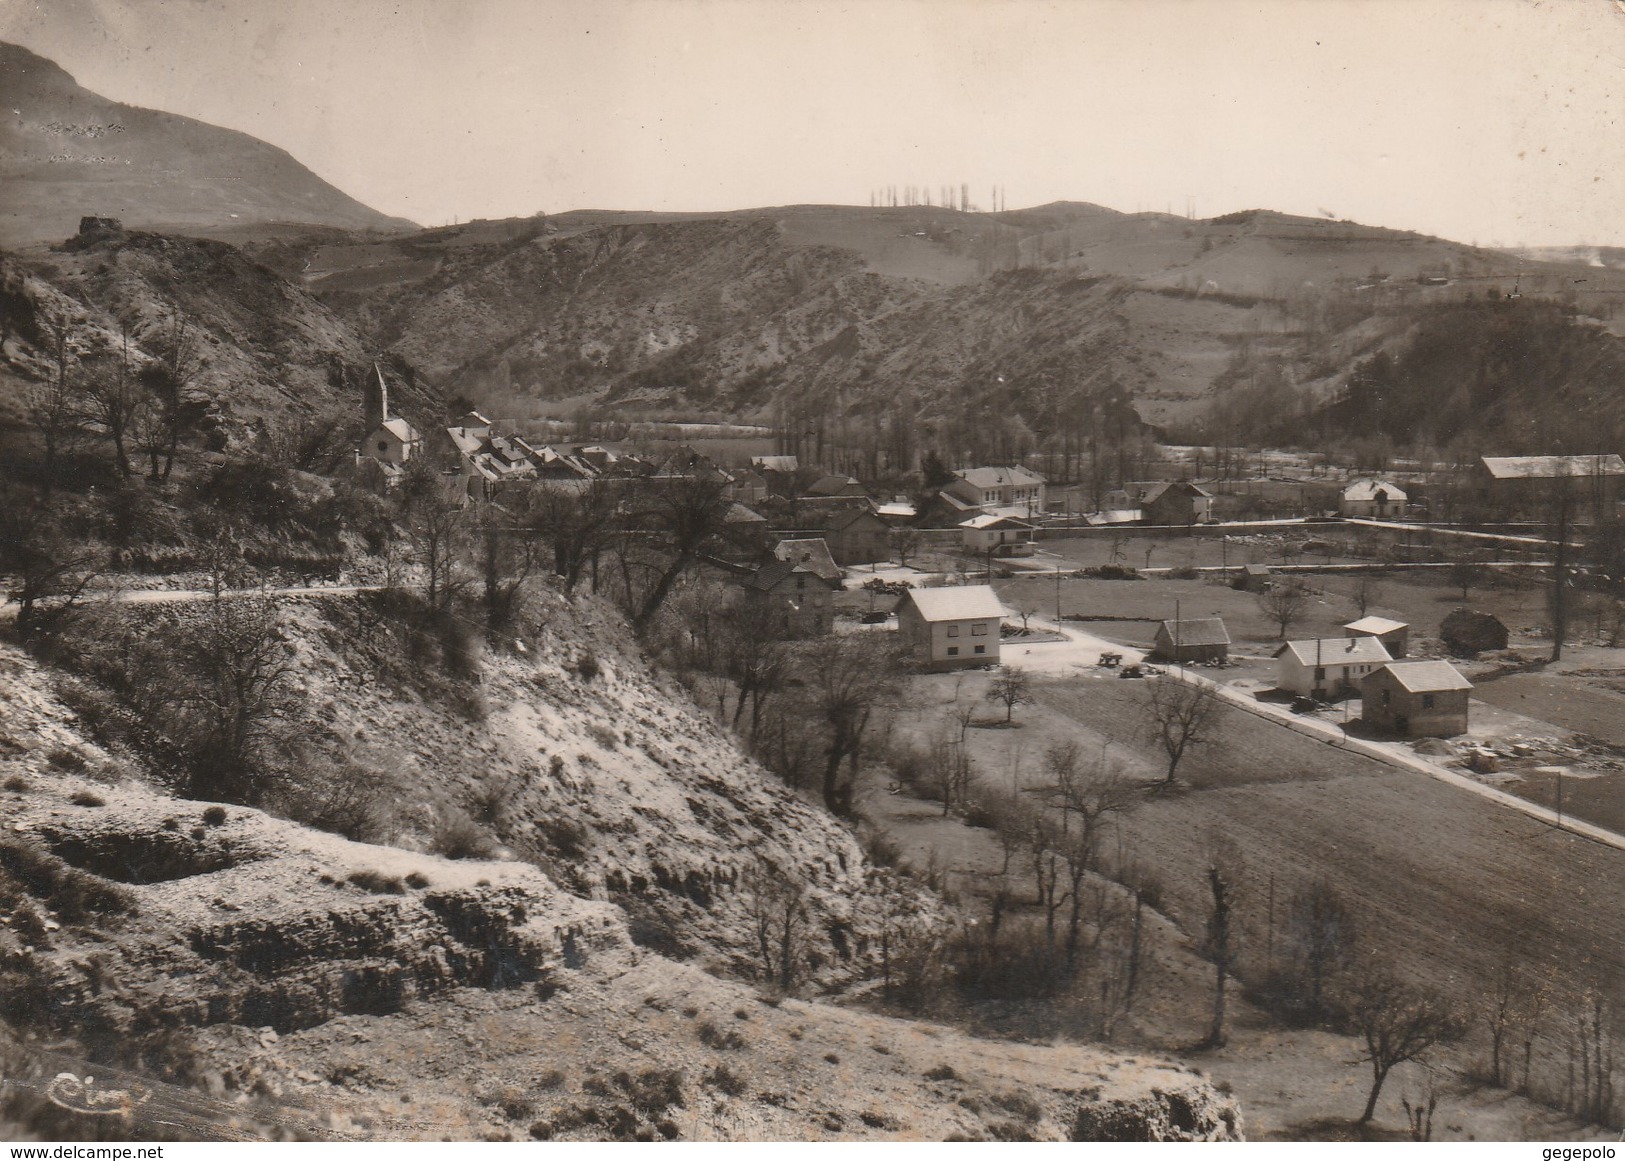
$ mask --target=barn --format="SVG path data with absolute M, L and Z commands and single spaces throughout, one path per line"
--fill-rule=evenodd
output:
M 1231 639 L 1221 618 L 1213 617 L 1163 621 L 1157 630 L 1152 655 L 1157 660 L 1187 664 L 1195 664 L 1227 661 Z
M 1470 682 L 1447 661 L 1409 661 L 1392 663 L 1375 670 L 1361 679 L 1362 719 L 1379 731 L 1401 737 L 1448 737 L 1466 733 L 1468 729 Z

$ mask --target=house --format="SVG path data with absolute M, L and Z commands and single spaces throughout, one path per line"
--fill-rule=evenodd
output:
M 843 586 L 844 576 L 841 568 L 836 562 L 826 541 L 821 538 L 781 539 L 773 548 L 772 555 L 776 560 L 802 564 L 836 590 Z
M 491 420 L 476 411 L 471 411 L 444 430 L 453 452 L 453 464 L 450 474 L 461 479 L 460 490 L 465 497 L 490 501 L 507 484 L 518 481 L 533 481 L 539 476 L 534 457 L 538 451 L 522 440 L 492 435 Z
M 908 497 L 900 496 L 879 504 L 875 514 L 892 527 L 902 527 L 913 523 L 919 515 L 916 506 Z
M 730 479 L 724 490 L 725 497 L 737 503 L 749 506 L 759 504 L 766 498 L 768 491 L 767 483 L 763 476 L 751 469 L 738 469 L 728 472 Z
M 1448 737 L 1466 733 L 1468 729 L 1470 682 L 1449 663 L 1444 661 L 1405 661 L 1379 667 L 1361 680 L 1362 720 L 1383 732 L 1403 737 Z
M 799 470 L 799 464 L 798 457 L 794 455 L 768 455 L 764 456 L 752 456 L 750 467 L 761 474 L 774 473 L 785 475 L 792 474 Z
M 1367 616 L 1344 625 L 1345 637 L 1368 636 L 1378 638 L 1393 659 L 1405 658 L 1408 647 L 1408 624 L 1376 616 Z
M 867 498 L 867 490 L 862 482 L 853 477 L 840 474 L 828 474 L 820 477 L 806 488 L 805 496 L 813 498 L 835 498 L 839 497 L 860 498 Z
M 1389 481 L 1374 479 L 1362 479 L 1352 483 L 1341 491 L 1339 510 L 1342 516 L 1361 518 L 1397 518 L 1404 515 L 1408 498 L 1405 492 Z
M 832 629 L 833 619 L 830 585 L 807 566 L 799 562 L 776 560 L 754 571 L 744 580 L 747 599 L 768 603 L 778 618 L 781 632 L 790 637 L 824 634 Z
M 891 553 L 890 544 L 891 526 L 874 511 L 866 508 L 855 508 L 832 513 L 826 522 L 824 538 L 835 561 L 841 565 L 848 566 L 889 560 Z
M 1132 506 L 1138 507 L 1146 524 L 1161 526 L 1177 526 L 1211 522 L 1212 518 L 1213 495 L 1192 482 L 1160 482 L 1152 485 L 1140 494 Z
M 374 459 L 383 470 L 385 483 L 391 486 L 400 480 L 408 463 L 422 452 L 422 436 L 403 418 L 390 415 L 387 383 L 379 367 L 375 364 L 375 386 L 369 383 L 364 403 L 364 426 L 368 432 L 357 447 L 357 460 Z
M 768 522 L 766 518 L 747 506 L 735 502 L 729 504 L 724 516 L 723 537 L 736 552 L 750 559 L 760 559 L 766 552 L 768 536 Z
M 912 659 L 926 669 L 941 670 L 998 663 L 1003 607 L 990 585 L 909 589 L 897 609 L 899 633 Z
M 1152 656 L 1158 660 L 1189 664 L 1194 663 L 1227 662 L 1231 639 L 1221 618 L 1214 617 L 1162 621 L 1155 636 Z
M 1325 697 L 1355 691 L 1365 676 L 1393 659 L 1376 637 L 1353 637 L 1291 641 L 1281 646 L 1274 655 L 1277 661 L 1277 688 L 1303 696 Z
M 1503 518 L 1521 517 L 1546 520 L 1560 488 L 1568 491 L 1575 505 L 1574 517 L 1600 524 L 1614 511 L 1625 490 L 1625 460 L 1618 454 L 1482 457 L 1473 468 L 1469 493 L 1482 515 Z
M 961 522 L 963 548 L 968 552 L 1004 556 L 1032 554 L 1034 524 L 1013 517 L 987 514 Z
M 967 505 L 983 509 L 1009 509 L 1008 515 L 1037 516 L 1045 512 L 1045 481 L 1042 476 L 1023 466 L 1005 467 L 980 467 L 956 470 L 954 474 L 957 478 L 942 490 Z

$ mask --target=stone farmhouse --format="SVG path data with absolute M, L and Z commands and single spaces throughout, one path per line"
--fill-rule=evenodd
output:
M 1454 666 L 1443 660 L 1395 662 L 1372 671 L 1361 680 L 1362 719 L 1379 730 L 1400 737 L 1448 737 L 1467 733 L 1469 724 L 1469 694 L 1473 686 Z

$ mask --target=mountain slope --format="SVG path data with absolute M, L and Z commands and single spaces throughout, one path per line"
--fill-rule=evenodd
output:
M 123 105 L 86 90 L 57 65 L 17 45 L 0 43 L 0 100 L 8 114 L 0 124 L 0 183 L 6 190 L 0 210 L 0 247 L 59 241 L 75 232 L 81 215 L 118 217 L 129 227 L 196 230 L 257 223 L 292 223 L 360 229 L 402 229 L 412 224 L 374 211 L 321 180 L 286 152 L 250 136 L 177 115 Z

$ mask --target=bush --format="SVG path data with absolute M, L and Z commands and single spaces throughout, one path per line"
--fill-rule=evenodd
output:
M 52 749 L 47 756 L 47 762 L 52 768 L 63 771 L 73 773 L 83 772 L 88 766 L 86 759 L 76 750 L 65 747 L 58 747 Z
M 405 884 L 412 889 L 421 890 L 430 886 L 430 880 L 420 872 L 414 871 L 405 876 Z
M 927 1071 L 924 1075 L 925 1079 L 933 1081 L 954 1081 L 959 1079 L 957 1072 L 950 1066 L 944 1064 L 935 1067 Z
M 702 1078 L 703 1083 L 727 1095 L 736 1097 L 744 1094 L 749 1089 L 745 1079 L 731 1070 L 726 1064 L 719 1064 L 705 1073 Z
M 594 653 L 590 650 L 585 650 L 578 658 L 574 667 L 574 672 L 581 681 L 589 683 L 596 679 L 601 673 L 600 664 Z
M 738 1032 L 732 1029 L 722 1029 L 709 1019 L 698 1024 L 697 1033 L 700 1041 L 708 1047 L 718 1050 L 739 1050 L 747 1047 L 746 1042 Z
M 26 778 L 19 775 L 12 775 L 5 780 L 3 784 L 4 790 L 15 793 L 25 793 L 30 789 L 30 785 Z
M 398 895 L 406 893 L 406 887 L 400 878 L 384 875 L 379 872 L 369 870 L 353 872 L 345 880 L 352 885 L 375 894 L 391 894 Z
M 441 821 L 431 840 L 431 847 L 434 852 L 451 859 L 482 859 L 491 857 L 495 850 L 495 845 L 489 835 L 466 815 L 460 812 L 451 812 Z
M 394 784 L 390 774 L 342 754 L 332 757 L 307 746 L 296 746 L 288 765 L 292 773 L 279 780 L 271 797 L 271 805 L 280 813 L 302 824 L 360 842 L 376 841 L 384 831 Z
M 91 791 L 81 790 L 76 792 L 69 798 L 72 804 L 84 807 L 105 807 L 105 800 Z
M 206 825 L 213 827 L 224 825 L 227 820 L 227 812 L 222 806 L 216 805 L 206 809 L 203 814 L 203 820 Z

